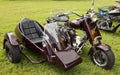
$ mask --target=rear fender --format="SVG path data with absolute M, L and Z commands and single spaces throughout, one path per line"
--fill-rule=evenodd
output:
M 15 45 L 13 46 L 19 45 L 19 43 L 17 37 L 12 33 L 6 33 L 4 37 L 3 46 L 4 49 L 5 47 L 5 42 L 8 41 L 12 44 L 10 45 Z
M 90 48 L 88 55 L 89 55 L 93 54 L 94 50 L 94 48 L 100 49 L 104 51 L 107 51 L 111 49 L 112 48 L 108 45 L 104 44 L 97 44 L 99 45 L 95 45 Z

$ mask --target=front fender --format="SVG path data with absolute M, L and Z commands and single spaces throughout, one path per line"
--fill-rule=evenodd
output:
M 6 33 L 4 37 L 3 44 L 3 48 L 5 48 L 5 42 L 8 41 L 9 41 L 11 45 L 15 45 L 13 46 L 19 45 L 19 43 L 17 37 L 12 33 Z
M 111 47 L 109 45 L 105 44 L 101 43 L 103 44 L 98 44 L 91 47 L 88 54 L 90 55 L 94 52 L 94 48 L 99 49 L 105 51 L 107 51 L 111 49 Z

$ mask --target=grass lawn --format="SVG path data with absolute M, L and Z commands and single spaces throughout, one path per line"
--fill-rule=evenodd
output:
M 116 61 L 114 66 L 112 69 L 112 70 L 107 71 L 99 67 L 98 67 L 92 63 L 88 55 L 87 56 L 88 50 L 87 48 L 84 48 L 84 50 L 81 56 L 83 58 L 83 62 L 82 63 L 67 71 L 65 71 L 54 65 L 46 62 L 42 64 L 33 64 L 29 62 L 26 58 L 22 56 L 22 60 L 20 63 L 16 64 L 12 64 L 10 63 L 5 55 L 5 51 L 2 49 L 3 45 L 2 43 L 3 43 L 4 34 L 7 32 L 14 32 L 14 30 L 17 24 L 20 20 L 21 19 L 25 17 L 33 19 L 38 21 L 39 23 L 44 24 L 45 22 L 45 18 L 46 18 L 51 15 L 50 14 L 51 9 L 62 8 L 69 10 L 76 11 L 82 14 L 86 12 L 91 6 L 91 0 L 82 0 L 76 1 L 78 0 L 68 1 L 6 1 L 0 0 L 0 75 L 120 75 L 120 32 L 117 31 L 115 34 L 101 31 L 101 33 L 103 37 L 102 41 L 105 43 L 109 44 L 112 48 L 113 51 L 115 55 L 115 59 Z M 96 0 L 95 5 L 95 9 L 97 12 L 97 8 L 100 7 L 111 5 L 115 3 L 114 0 Z M 120 28 L 119 29 L 120 31 Z

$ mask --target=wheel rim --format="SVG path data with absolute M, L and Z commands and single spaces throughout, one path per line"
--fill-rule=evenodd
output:
M 9 51 L 7 54 L 9 60 L 12 61 L 12 55 Z
M 105 54 L 106 53 L 100 50 L 99 50 L 95 52 L 93 56 L 93 61 L 94 61 L 96 65 L 103 67 L 107 65 L 108 61 L 107 55 Z
M 101 21 L 103 20 L 97 22 L 97 24 L 98 28 L 103 29 L 109 29 L 109 23 L 106 21 Z

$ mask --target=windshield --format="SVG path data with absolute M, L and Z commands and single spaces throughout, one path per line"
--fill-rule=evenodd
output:
M 54 39 L 53 41 L 51 38 L 52 42 L 54 42 L 57 46 L 60 51 L 62 49 L 61 46 L 59 39 L 60 37 L 58 31 L 58 26 L 56 22 L 52 23 L 49 23 L 45 25 L 45 29 L 50 33 L 50 36 L 51 34 Z

